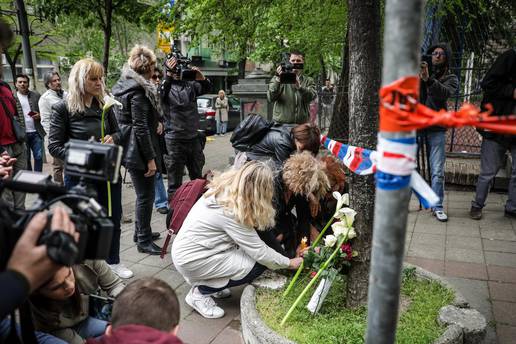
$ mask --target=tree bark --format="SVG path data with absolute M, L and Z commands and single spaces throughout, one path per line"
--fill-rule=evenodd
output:
M 106 77 L 108 73 L 109 56 L 110 52 L 110 41 L 112 33 L 112 12 L 113 8 L 112 4 L 112 0 L 105 0 L 105 21 L 103 30 L 104 36 L 103 64 Z
M 349 107 L 348 94 L 349 72 L 349 20 L 348 20 L 346 32 L 341 56 L 343 61 L 341 63 L 342 67 L 338 85 L 337 86 L 337 92 L 332 117 L 328 133 L 329 137 L 338 141 L 346 143 L 349 141 Z
M 349 26 L 349 124 L 350 132 L 349 141 L 351 145 L 372 149 L 376 148 L 378 121 L 378 91 L 380 86 L 381 70 L 381 31 L 380 0 L 348 0 Z M 358 254 L 351 267 L 348 278 L 346 300 L 347 306 L 353 308 L 367 304 L 367 297 L 371 254 L 375 188 L 373 176 L 358 176 L 352 173 L 351 182 L 351 207 L 358 212 L 354 226 L 358 236 L 352 245 Z

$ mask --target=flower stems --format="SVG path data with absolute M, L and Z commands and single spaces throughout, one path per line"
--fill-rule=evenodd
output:
M 111 186 L 109 180 L 107 183 L 108 203 L 108 217 L 112 217 L 112 211 L 111 192 Z M 105 114 L 106 110 L 105 109 L 102 111 L 101 120 L 101 143 L 104 143 L 105 129 L 104 130 Z
M 303 261 L 296 272 L 296 273 L 283 294 L 283 297 L 287 296 L 293 287 L 299 276 L 301 272 L 304 268 L 304 261 Z M 333 216 L 332 216 L 320 233 L 315 240 L 311 245 L 312 247 L 316 247 L 316 245 L 321 241 L 322 237 L 333 221 L 334 220 Z
M 311 287 L 317 280 L 322 273 L 336 256 L 342 244 L 347 238 L 346 236 L 339 240 L 335 249 L 332 254 L 323 264 L 315 276 L 311 280 L 301 293 L 297 298 L 294 303 L 290 308 L 287 313 L 281 321 L 280 326 L 283 326 L 290 316 L 301 300 Z

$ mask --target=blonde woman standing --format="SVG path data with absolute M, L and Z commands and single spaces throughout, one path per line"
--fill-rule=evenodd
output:
M 216 111 L 216 117 L 217 135 L 221 135 L 224 136 L 227 130 L 228 116 L 228 100 L 225 96 L 224 90 L 219 90 L 218 95 L 216 99 L 215 105 Z
M 210 184 L 210 188 L 200 200 L 192 207 L 172 245 L 172 258 L 176 268 L 192 286 L 185 299 L 188 304 L 206 318 L 219 318 L 224 316 L 224 310 L 216 305 L 211 296 L 226 297 L 231 294 L 228 288 L 252 282 L 256 278 L 267 268 L 274 269 L 286 268 L 295 269 L 301 264 L 302 258 L 289 259 L 270 248 L 259 238 L 257 231 L 264 231 L 274 226 L 275 209 L 271 203 L 274 191 L 272 170 L 265 162 L 253 161 L 247 163 L 237 170 L 232 169 L 216 177 Z

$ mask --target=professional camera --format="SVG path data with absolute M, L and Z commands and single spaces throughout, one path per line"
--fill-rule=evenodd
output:
M 12 209 L 5 204 L 0 204 L 0 218 L 5 227 L 10 229 L 4 235 L 5 240 L 2 244 L 6 250 L 10 253 L 27 225 L 36 213 L 50 208 L 55 203 L 62 202 L 72 210 L 71 219 L 80 235 L 79 241 L 77 244 L 70 235 L 61 231 L 50 231 L 52 213 L 50 212 L 46 227 L 38 241 L 39 244 L 45 244 L 50 258 L 58 264 L 69 266 L 79 263 L 86 259 L 108 259 L 113 231 L 113 223 L 107 216 L 106 210 L 95 200 L 96 192 L 92 186 L 86 182 L 90 179 L 114 182 L 118 179 L 122 150 L 120 146 L 96 143 L 89 141 L 70 140 L 67 146 L 64 174 L 80 177 L 79 184 L 68 190 L 52 182 L 50 176 L 43 173 L 27 171 L 19 171 L 12 180 L 0 180 L 0 194 L 6 189 L 40 195 L 28 210 Z
M 297 80 L 297 76 L 294 70 L 301 70 L 305 67 L 303 63 L 293 63 L 295 64 L 290 63 L 290 58 L 289 54 L 285 53 L 284 55 L 283 53 L 283 60 L 281 63 L 281 71 L 282 71 L 279 77 L 280 77 L 280 83 L 285 84 L 295 84 Z
M 191 64 L 192 60 L 186 56 L 182 55 L 178 48 L 174 44 L 171 53 L 166 56 L 166 61 L 174 57 L 175 57 L 177 63 L 174 69 L 171 69 L 165 64 L 166 69 L 171 72 L 180 76 L 180 80 L 188 81 L 192 81 L 196 79 L 196 71 L 192 70 L 189 66 Z

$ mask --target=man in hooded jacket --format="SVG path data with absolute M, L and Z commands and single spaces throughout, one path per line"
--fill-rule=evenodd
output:
M 421 82 L 420 87 L 420 102 L 430 108 L 437 111 L 443 109 L 447 110 L 447 102 L 449 98 L 455 94 L 458 88 L 458 79 L 456 75 L 450 73 L 450 62 L 452 55 L 450 47 L 444 43 L 440 43 L 430 47 L 427 51 L 427 56 L 431 56 L 431 63 L 422 62 L 421 66 L 420 75 Z M 444 191 L 444 179 L 446 128 L 438 126 L 433 126 L 417 132 L 421 140 L 426 145 L 431 177 L 431 186 L 433 190 L 439 197 L 439 202 L 432 210 L 437 219 L 442 222 L 447 221 L 447 216 L 443 209 Z

